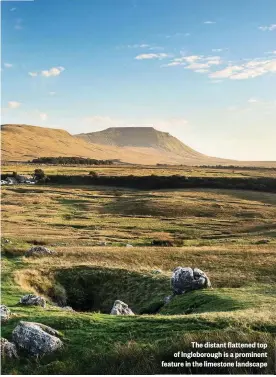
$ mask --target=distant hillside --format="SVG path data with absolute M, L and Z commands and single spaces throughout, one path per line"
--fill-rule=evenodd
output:
M 206 158 L 208 157 L 192 149 L 168 133 L 159 131 L 151 127 L 118 127 L 114 128 L 109 128 L 102 131 L 76 135 L 78 137 L 91 143 L 122 147 L 151 148 L 157 149 L 164 152 L 171 152 L 175 154 L 187 157 L 200 158 Z
M 137 149 L 148 148 L 163 154 L 166 154 L 168 158 L 173 158 L 180 163 L 191 165 L 192 164 L 200 164 L 204 163 L 208 164 L 212 162 L 219 164 L 228 163 L 229 160 L 227 160 L 211 157 L 204 155 L 192 149 L 168 133 L 159 131 L 151 127 L 114 127 L 101 131 L 84 134 L 78 134 L 77 137 L 90 143 L 120 147 L 122 148 L 129 147 Z
M 192 149 L 184 144 L 176 138 L 167 133 L 158 131 L 151 127 L 140 127 L 110 128 L 106 130 L 87 134 L 82 134 L 73 136 L 64 130 L 45 128 L 36 126 L 12 124 L 1 125 L 2 161 L 26 161 L 41 157 L 73 157 L 71 156 L 90 158 L 101 160 L 117 160 L 124 163 L 147 165 L 164 164 L 207 165 L 276 166 L 276 163 L 262 162 L 241 162 L 206 156 Z
M 127 163 L 151 165 L 158 163 L 164 163 L 172 164 L 185 163 L 185 161 L 174 153 L 152 147 L 140 147 L 130 146 L 123 147 L 110 144 L 104 145 L 95 140 L 94 144 L 79 137 L 73 136 L 64 130 L 46 128 L 35 126 L 11 124 L 1 125 L 2 161 L 27 161 L 37 157 L 74 156 L 101 159 L 116 159 L 122 162 Z M 188 161 L 189 165 L 193 161 Z

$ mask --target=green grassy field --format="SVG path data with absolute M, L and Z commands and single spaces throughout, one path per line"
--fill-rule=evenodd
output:
M 22 355 L 19 361 L 3 362 L 2 372 L 10 374 L 108 374 L 203 373 L 201 368 L 161 368 L 161 361 L 172 361 L 174 352 L 191 350 L 191 341 L 219 341 L 248 342 L 259 341 L 269 344 L 269 366 L 265 370 L 253 369 L 216 370 L 217 373 L 273 373 L 276 325 L 276 281 L 275 272 L 276 194 L 233 190 L 166 190 L 144 191 L 98 187 L 30 186 L 2 187 L 2 238 L 8 238 L 12 243 L 2 243 L 2 303 L 9 306 L 14 316 L 2 326 L 2 335 L 10 340 L 12 331 L 20 319 L 48 324 L 61 332 L 64 348 L 57 353 L 36 360 Z M 163 298 L 171 293 L 170 282 L 171 271 L 177 266 L 198 267 L 205 271 L 212 281 L 213 289 L 192 292 L 175 298 L 168 304 L 163 305 Z M 32 292 L 42 294 L 47 300 L 47 308 L 17 306 L 20 296 Z M 43 244 L 57 251 L 56 257 L 28 258 L 23 255 L 34 244 Z M 127 302 L 136 314 L 133 318 L 108 315 L 116 298 Z M 68 312 L 61 309 L 55 303 L 66 303 L 74 308 L 77 312 Z M 169 246 L 152 246 L 153 242 L 169 242 Z M 27 172 L 24 167 L 18 173 Z M 125 247 L 128 243 L 135 247 Z

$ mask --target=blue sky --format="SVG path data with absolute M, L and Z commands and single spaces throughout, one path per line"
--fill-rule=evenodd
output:
M 2 1 L 2 123 L 19 123 L 66 129 L 71 133 L 89 132 L 117 126 L 151 126 L 170 133 L 197 150 L 208 155 L 245 160 L 276 160 L 276 0 L 63 0 L 37 0 L 31 1 Z

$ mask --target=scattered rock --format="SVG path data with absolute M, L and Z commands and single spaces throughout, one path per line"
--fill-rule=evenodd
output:
M 20 298 L 20 299 L 19 303 L 25 305 L 29 305 L 42 306 L 44 309 L 46 306 L 46 301 L 43 297 L 34 295 L 35 294 L 29 294 Z
M 36 356 L 54 352 L 55 351 L 62 347 L 63 343 L 56 335 L 60 334 L 55 330 L 43 324 L 32 322 L 28 322 L 20 321 L 19 323 L 13 331 L 12 336 L 13 340 L 17 346 L 26 350 L 32 355 L 36 355 Z
M 1 358 L 7 358 L 9 359 L 16 358 L 17 360 L 18 356 L 15 344 L 11 342 L 4 338 L 1 338 Z
M 268 239 L 263 239 L 258 241 L 257 240 L 256 244 L 266 244 L 270 242 L 270 240 Z
M 32 246 L 25 254 L 25 256 L 40 256 L 55 255 L 56 253 L 56 252 L 47 248 L 43 246 Z
M 130 244 L 126 244 L 126 247 L 132 247 L 134 246 Z
M 10 243 L 11 244 L 12 243 L 11 240 L 7 239 L 4 239 L 4 242 L 5 244 Z
M 127 304 L 119 300 L 117 300 L 115 301 L 110 314 L 115 315 L 134 315 L 134 314 L 130 308 L 129 308 Z
M 10 317 L 11 313 L 7 306 L 4 305 L 0 305 L 0 312 L 1 318 L 1 322 L 6 322 Z
M 206 288 L 210 288 L 211 286 L 210 280 L 204 272 L 197 268 L 193 269 L 189 267 L 176 267 L 173 271 L 171 282 L 173 293 L 177 295 L 185 293 L 194 290 Z

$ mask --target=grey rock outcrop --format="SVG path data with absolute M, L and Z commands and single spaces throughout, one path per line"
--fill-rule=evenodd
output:
M 110 314 L 115 315 L 134 315 L 134 314 L 130 308 L 129 308 L 127 304 L 119 300 L 117 300 L 115 301 Z
M 46 306 L 46 301 L 43 297 L 32 294 L 29 294 L 22 297 L 21 296 L 19 303 L 23 305 L 29 305 L 38 306 L 42 306 L 44 309 Z
M 6 322 L 10 317 L 11 313 L 7 306 L 3 305 L 1 305 L 0 308 L 1 322 Z
M 211 284 L 210 280 L 204 272 L 197 268 L 193 269 L 189 267 L 178 267 L 173 270 L 171 281 L 172 288 L 175 295 L 179 295 L 190 291 L 195 290 L 206 288 L 210 288 Z
M 36 356 L 51 353 L 61 348 L 63 345 L 62 341 L 56 336 L 60 333 L 50 327 L 43 324 L 32 322 L 28 322 L 20 321 L 19 323 L 13 331 L 12 336 L 13 342 L 19 347 L 25 350 L 31 354 Z
M 6 339 L 5 338 L 1 338 L 1 358 L 5 359 L 6 358 L 11 359 L 16 358 L 17 360 L 18 356 L 16 347 L 14 343 L 10 342 Z
M 38 256 L 36 257 L 42 256 L 55 255 L 56 253 L 56 252 L 47 248 L 43 246 L 32 246 L 25 254 L 25 256 L 29 257 L 30 256 Z

